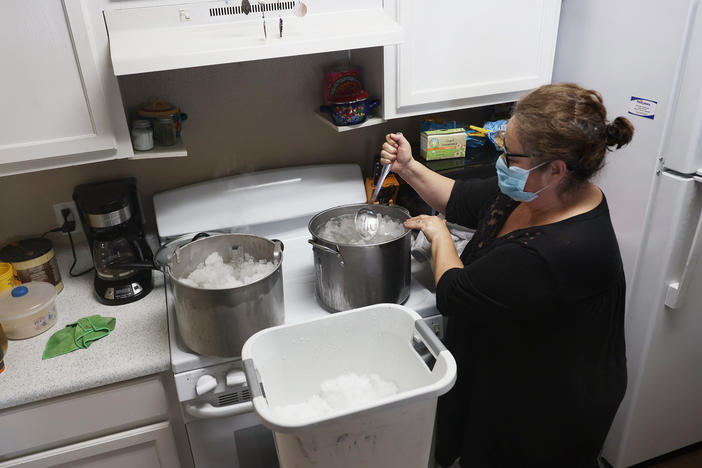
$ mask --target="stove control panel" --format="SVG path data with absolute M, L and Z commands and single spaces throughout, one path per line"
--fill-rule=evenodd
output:
M 179 401 L 183 402 L 199 398 L 217 398 L 217 394 L 225 394 L 243 390 L 248 386 L 242 369 L 240 360 L 233 361 L 190 371 L 178 373 L 174 375 Z M 440 339 L 444 339 L 445 319 L 442 315 L 434 315 L 423 319 Z
M 201 396 L 215 389 L 217 385 L 217 379 L 210 375 L 206 374 L 199 377 L 196 383 L 196 395 Z
M 243 385 L 247 383 L 245 375 L 243 371 L 239 369 L 233 369 L 226 374 L 226 387 L 235 387 Z
M 230 392 L 234 390 L 240 390 L 247 385 L 245 377 L 242 370 L 240 361 L 233 361 L 235 362 L 226 363 L 195 370 L 179 373 L 174 376 L 179 401 L 183 402 L 207 396 Z

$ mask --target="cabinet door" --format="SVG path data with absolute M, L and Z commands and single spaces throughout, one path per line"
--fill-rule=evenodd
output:
M 116 146 L 106 103 L 84 20 L 81 0 L 44 0 L 40 1 L 4 0 L 0 23 L 0 61 L 3 71 L 0 80 L 0 101 L 2 105 L 0 120 L 0 164 L 12 163 L 114 149 Z
M 404 42 L 397 46 L 387 46 L 385 57 L 386 83 L 386 117 L 430 112 L 511 100 L 523 92 L 550 82 L 557 35 L 560 6 L 560 0 L 496 0 L 492 1 L 470 0 L 419 0 L 408 2 L 397 1 L 388 8 L 395 8 L 395 16 L 404 29 Z
M 12 460 L 0 464 L 0 468 L 10 467 L 33 468 L 44 467 L 79 468 L 92 468 L 153 467 L 176 468 L 180 466 L 172 434 L 169 423 L 163 422 L 75 444 L 70 445 Z

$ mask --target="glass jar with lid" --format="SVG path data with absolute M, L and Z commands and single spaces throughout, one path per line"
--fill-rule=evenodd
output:
M 176 134 L 175 123 L 172 117 L 163 117 L 161 118 L 157 118 L 154 122 L 154 140 L 157 145 L 166 146 L 173 146 L 176 142 Z
M 132 122 L 131 137 L 134 149 L 138 151 L 144 151 L 152 149 L 154 145 L 153 131 L 149 120 L 137 119 Z
M 180 136 L 182 123 L 183 121 L 187 120 L 187 114 L 183 112 L 176 106 L 165 102 L 157 98 L 154 97 L 150 99 L 149 103 L 137 111 L 139 118 L 147 119 L 153 122 L 154 129 L 156 126 L 155 119 L 170 117 L 173 121 L 175 126 L 176 138 Z

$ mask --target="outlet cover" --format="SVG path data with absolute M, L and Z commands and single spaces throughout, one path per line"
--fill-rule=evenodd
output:
M 64 221 L 63 216 L 60 212 L 65 208 L 70 209 L 72 213 L 76 223 L 76 227 L 71 233 L 83 232 L 81 221 L 78 214 L 78 210 L 75 201 L 69 201 L 58 203 L 53 205 L 57 226 L 62 226 Z

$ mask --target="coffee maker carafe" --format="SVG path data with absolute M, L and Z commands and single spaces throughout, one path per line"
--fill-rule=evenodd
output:
M 134 178 L 127 178 L 118 180 L 80 185 L 76 186 L 73 194 L 90 247 L 95 268 L 94 289 L 98 299 L 102 304 L 117 305 L 133 302 L 147 295 L 152 290 L 152 272 L 148 269 L 137 269 L 114 266 L 120 263 L 128 264 L 152 262 L 153 255 L 144 238 L 141 208 Z

